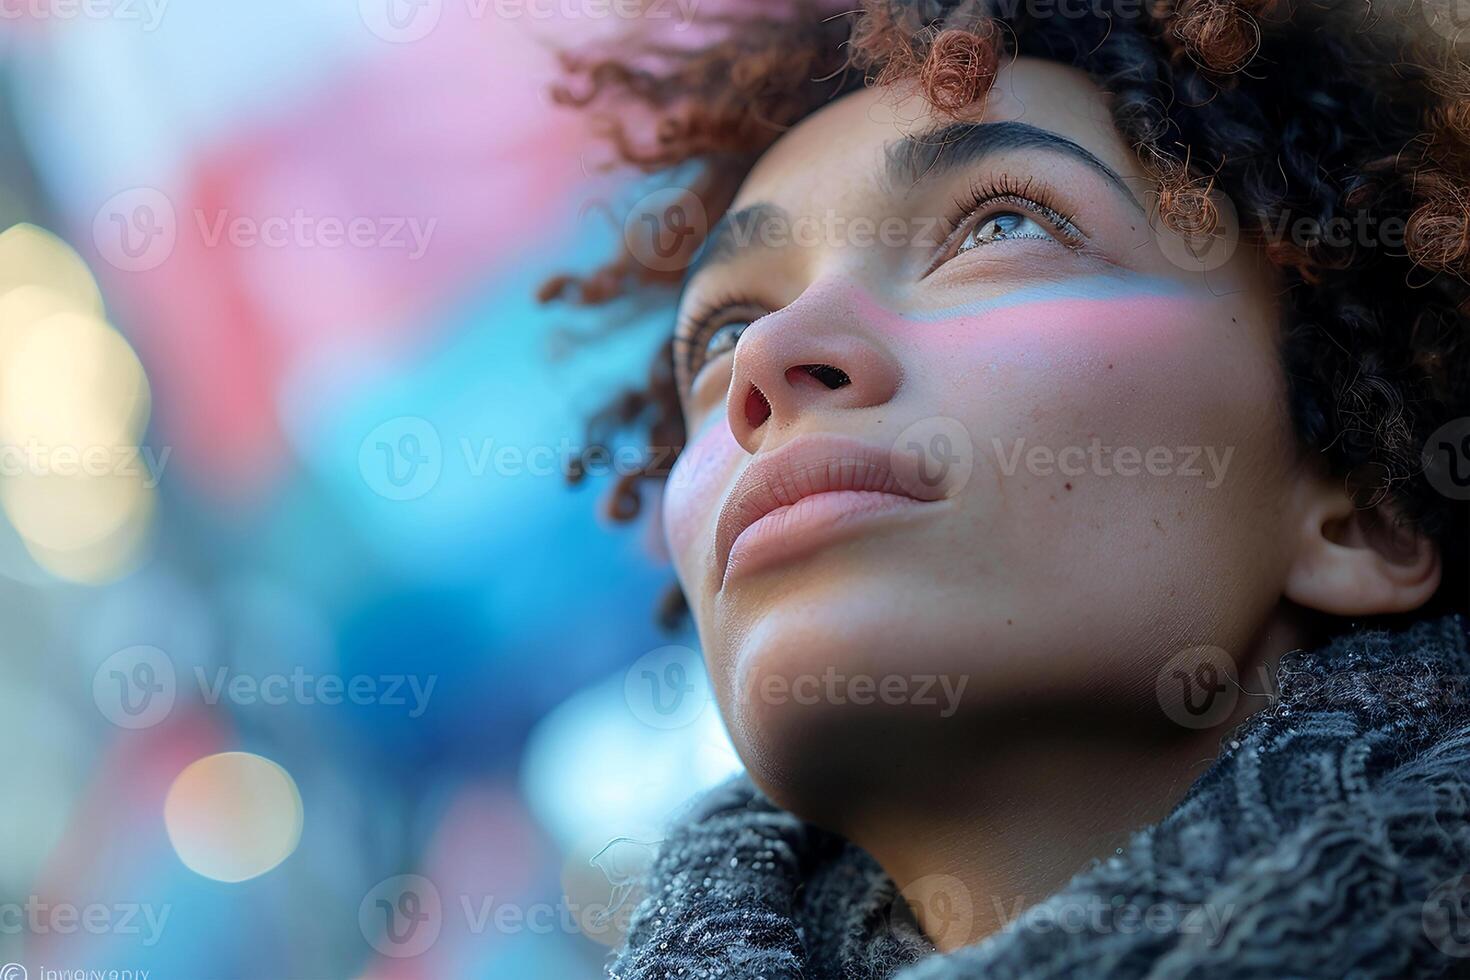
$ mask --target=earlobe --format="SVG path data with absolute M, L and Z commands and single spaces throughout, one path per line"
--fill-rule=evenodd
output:
M 1441 583 L 1442 569 L 1438 546 L 1428 536 L 1402 523 L 1387 505 L 1360 508 L 1339 485 L 1329 494 L 1323 494 L 1304 512 L 1300 541 L 1287 578 L 1286 597 L 1298 604 L 1333 616 L 1364 617 L 1411 612 L 1431 600 Z

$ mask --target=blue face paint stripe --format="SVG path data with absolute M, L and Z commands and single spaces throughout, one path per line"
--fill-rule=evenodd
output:
M 1190 292 L 1189 286 L 1172 279 L 1150 276 L 1118 276 L 1102 274 L 1024 287 L 1002 295 L 933 311 L 900 313 L 903 318 L 915 322 L 933 322 L 961 316 L 973 316 L 1033 303 L 1067 301 L 1101 301 L 1128 298 L 1153 298 L 1182 297 Z

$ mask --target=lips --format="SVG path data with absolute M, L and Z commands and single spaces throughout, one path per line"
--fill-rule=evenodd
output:
M 872 515 L 942 498 L 943 492 L 916 479 L 901 480 L 889 452 L 856 440 L 831 437 L 802 437 L 760 456 L 741 473 L 722 504 L 716 526 L 716 565 L 723 581 L 730 571 L 731 554 L 747 531 L 765 527 L 782 516 L 801 517 L 804 524 L 825 520 L 829 524 L 850 515 Z M 823 501 L 809 499 L 827 495 Z

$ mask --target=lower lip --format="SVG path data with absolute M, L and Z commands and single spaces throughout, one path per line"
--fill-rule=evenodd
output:
M 911 513 L 925 503 L 909 497 L 874 491 L 829 491 L 804 497 L 793 504 L 776 508 L 750 525 L 734 540 L 725 568 L 724 581 L 801 557 L 823 546 L 834 542 L 874 520 L 894 515 Z

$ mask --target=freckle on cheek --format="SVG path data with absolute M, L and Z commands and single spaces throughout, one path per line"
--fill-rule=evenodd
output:
M 663 521 L 671 555 L 681 555 L 700 538 L 709 535 L 721 494 L 733 469 L 744 450 L 735 440 L 726 420 L 722 417 L 707 426 L 695 440 L 686 445 L 669 476 L 663 499 Z

